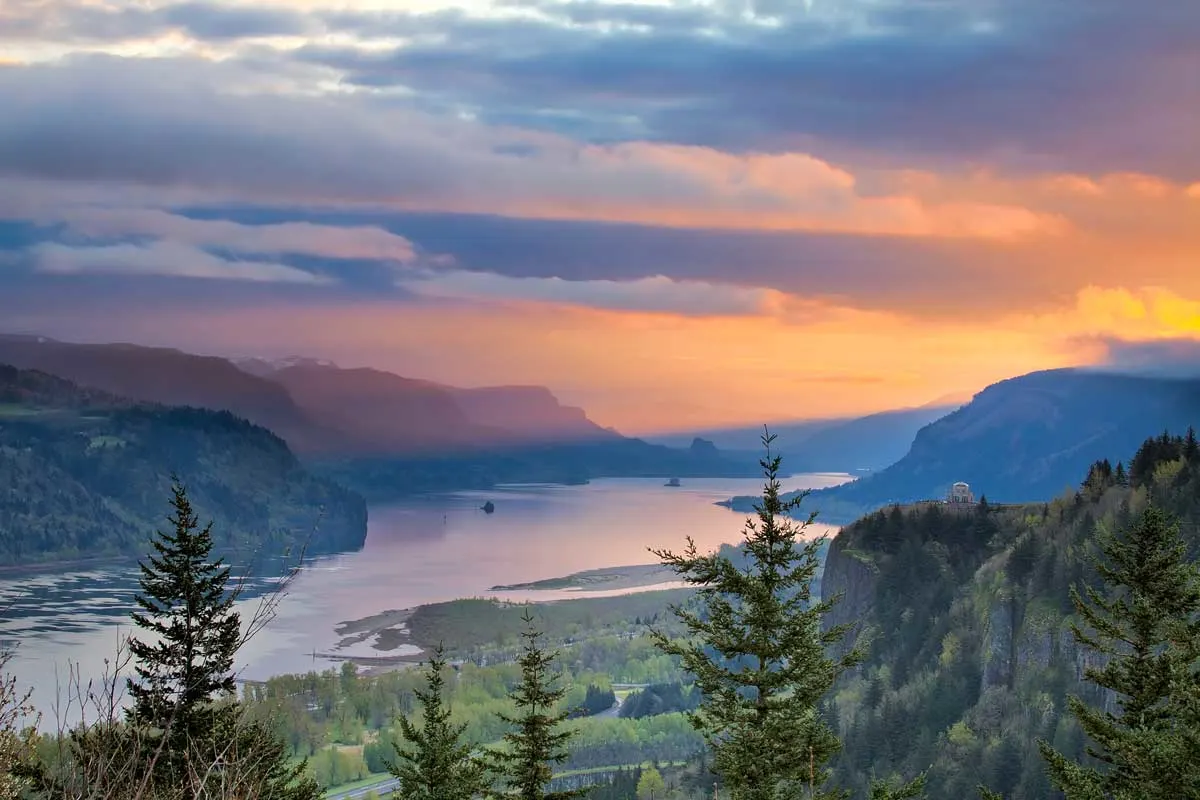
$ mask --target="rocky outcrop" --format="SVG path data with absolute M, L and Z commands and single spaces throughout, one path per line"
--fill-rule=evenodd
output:
M 1014 669 L 1016 660 L 1015 645 L 1018 637 L 1016 604 L 1010 597 L 999 597 L 992 605 L 987 616 L 980 657 L 981 665 L 981 692 L 994 686 L 1012 689 L 1015 675 Z
M 840 533 L 830 544 L 826 557 L 821 582 L 822 601 L 828 601 L 841 597 L 822 621 L 826 629 L 843 624 L 853 624 L 867 616 L 875 599 L 877 569 L 869 555 L 848 546 L 847 538 Z M 852 643 L 855 638 L 852 634 L 847 640 Z

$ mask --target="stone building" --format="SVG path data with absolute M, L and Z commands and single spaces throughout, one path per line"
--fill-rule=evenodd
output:
M 975 497 L 968 484 L 960 481 L 953 484 L 948 495 L 947 502 L 954 504 L 973 504 L 976 502 Z

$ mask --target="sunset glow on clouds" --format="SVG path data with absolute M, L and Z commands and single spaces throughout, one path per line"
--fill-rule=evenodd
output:
M 603 423 L 634 431 L 855 413 L 926 402 L 1035 369 L 1086 363 L 1187 366 L 1200 323 L 1200 80 L 1200 5 L 1109 0 L 1017 0 L 607 3 L 594 0 L 436 2 L 9 0 L 0 7 L 0 328 L 69 338 L 122 339 L 223 353 L 312 354 L 460 384 L 544 383 Z

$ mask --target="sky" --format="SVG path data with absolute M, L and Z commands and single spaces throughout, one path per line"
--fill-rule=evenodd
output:
M 129 341 L 224 355 L 307 355 L 465 386 L 542 383 L 602 424 L 637 433 L 863 413 L 926 403 L 1033 370 L 1075 365 L 1192 371 L 1200 362 L 1200 3 L 1096 0 L 4 0 L 0 5 L 0 329 L 81 341 Z

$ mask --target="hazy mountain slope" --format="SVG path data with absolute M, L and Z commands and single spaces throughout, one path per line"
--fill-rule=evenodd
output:
M 308 361 L 263 374 L 285 387 L 304 412 L 346 436 L 343 452 L 361 455 L 404 455 L 528 444 L 563 443 L 616 438 L 614 434 L 592 423 L 582 409 L 562 405 L 549 389 L 539 386 L 504 386 L 462 389 L 367 368 L 345 368 Z
M 919 408 L 888 411 L 857 418 L 816 420 L 797 423 L 770 425 L 770 431 L 777 436 L 775 445 L 790 472 L 824 471 L 847 472 L 881 469 L 897 461 L 908 451 L 918 430 L 953 411 L 957 406 L 934 405 Z M 758 453 L 763 426 L 724 429 L 696 434 L 712 441 L 726 452 Z M 685 444 L 691 434 L 652 437 L 655 442 L 676 446 Z
M 920 429 L 956 410 L 956 406 L 935 406 L 878 413 L 839 424 L 817 431 L 793 446 L 780 435 L 779 446 L 785 456 L 792 455 L 790 469 L 801 471 L 828 471 L 851 472 L 862 470 L 880 470 L 894 463 L 907 453 Z
M 0 362 L 55 374 L 79 384 L 142 401 L 229 411 L 282 436 L 298 452 L 316 457 L 376 456 L 382 454 L 405 456 L 437 450 L 607 438 L 614 436 L 590 421 L 581 409 L 564 406 L 544 387 L 525 386 L 460 389 L 371 369 L 342 369 L 328 362 L 299 358 L 278 362 L 261 359 L 230 360 L 129 344 L 77 344 L 38 337 L 0 334 Z
M 20 366 L 32 366 L 88 386 L 135 399 L 229 411 L 274 431 L 311 464 L 376 497 L 392 497 L 418 491 L 443 491 L 521 481 L 576 482 L 599 476 L 684 476 L 752 474 L 753 459 L 733 460 L 708 448 L 670 449 L 627 438 L 595 426 L 581 409 L 564 406 L 544 387 L 516 386 L 460 389 L 371 369 L 342 369 L 330 363 L 301 358 L 277 362 L 258 359 L 227 360 L 134 345 L 78 345 L 32 337 L 0 336 L 0 361 L 8 355 Z
M 247 373 L 223 358 L 196 355 L 172 349 L 123 344 L 84 344 L 61 342 L 41 337 L 0 335 L 0 362 L 25 369 L 35 369 L 62 377 L 82 386 L 97 388 L 115 395 L 141 401 L 228 411 L 251 422 L 269 428 L 298 449 L 317 449 L 328 443 L 329 434 L 302 413 L 285 389 L 273 381 Z
M 0 563 L 9 564 L 54 559 L 144 553 L 148 537 L 166 514 L 171 472 L 182 478 L 202 519 L 214 521 L 214 535 L 222 552 L 241 558 L 308 546 L 313 553 L 360 547 L 366 534 L 366 508 L 362 498 L 303 469 L 283 441 L 267 430 L 225 412 L 135 403 L 79 387 L 57 376 L 0 365 Z
M 618 438 L 618 434 L 603 428 L 591 421 L 582 408 L 563 405 L 548 388 L 540 386 L 497 386 L 469 389 L 445 387 L 468 418 L 474 423 L 491 429 L 498 441 L 515 442 L 574 442 Z
M 304 411 L 341 435 L 338 453 L 360 455 L 433 453 L 444 449 L 461 450 L 487 441 L 494 434 L 469 419 L 460 408 L 450 391 L 429 382 L 405 378 L 388 372 L 368 368 L 346 369 L 320 364 L 301 364 L 274 371 L 269 377 L 284 387 Z
M 952 482 L 962 480 L 994 502 L 1042 501 L 1056 496 L 1099 458 L 1132 453 L 1145 438 L 1166 429 L 1180 429 L 1200 424 L 1200 380 L 1140 377 L 1067 369 L 1034 373 L 997 383 L 980 392 L 971 403 L 919 430 L 908 453 L 893 466 L 845 485 L 813 493 L 811 502 L 827 521 L 844 521 L 888 503 L 943 497 Z M 734 507 L 746 507 L 746 500 L 737 498 Z

